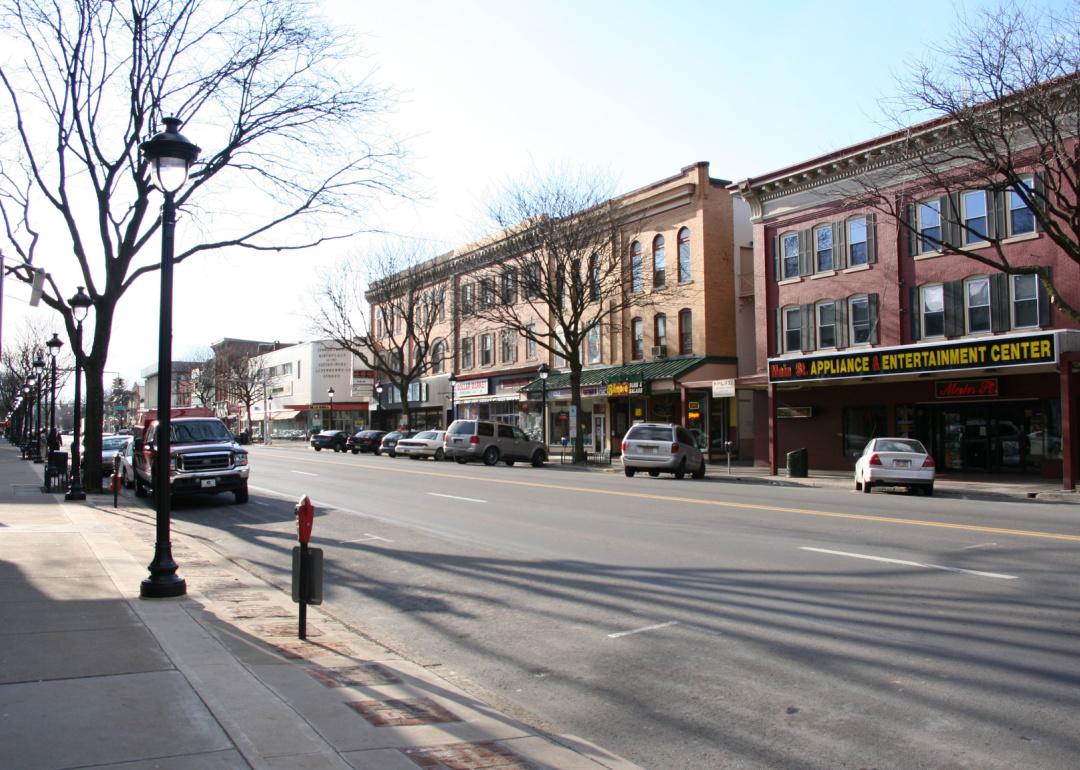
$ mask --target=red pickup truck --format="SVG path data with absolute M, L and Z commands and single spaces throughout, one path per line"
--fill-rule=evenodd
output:
M 237 503 L 245 503 L 248 499 L 248 454 L 220 419 L 216 418 L 208 408 L 174 408 L 170 413 L 170 491 L 172 495 L 199 495 L 232 492 Z M 158 427 L 156 411 L 145 412 L 142 418 L 143 429 L 134 439 L 132 458 L 136 496 L 144 498 L 155 485 L 156 436 Z

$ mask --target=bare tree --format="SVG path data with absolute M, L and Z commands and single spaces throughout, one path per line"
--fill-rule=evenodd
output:
M 596 358 L 603 341 L 618 338 L 626 309 L 655 305 L 654 298 L 631 290 L 640 273 L 631 276 L 631 267 L 620 258 L 623 243 L 633 238 L 641 215 L 612 197 L 613 186 L 601 173 L 556 171 L 510 185 L 490 209 L 490 216 L 503 233 L 478 257 L 484 266 L 475 273 L 475 294 L 471 307 L 461 308 L 464 315 L 539 346 L 569 369 L 571 401 L 581 415 L 581 372 L 591 358 Z M 574 462 L 585 461 L 584 432 L 578 429 L 574 442 Z
M 1 0 L 0 19 L 6 54 L 0 77 L 6 108 L 0 112 L 0 210 L 4 227 L 0 248 L 11 252 L 9 274 L 30 283 L 38 250 L 67 255 L 93 301 L 94 313 L 85 349 L 74 351 L 87 376 L 86 478 L 97 485 L 103 393 L 102 379 L 117 303 L 137 279 L 159 268 L 159 220 L 146 162 L 138 149 L 168 113 L 181 118 L 205 150 L 176 202 L 187 218 L 174 260 L 178 263 L 195 254 L 229 247 L 260 251 L 300 250 L 353 234 L 364 227 L 363 205 L 372 195 L 401 190 L 400 148 L 380 136 L 376 121 L 388 103 L 389 94 L 354 76 L 356 43 L 320 21 L 314 2 L 267 0 L 132 0 L 126 4 L 93 0 Z M 70 341 L 75 339 L 75 324 L 64 298 L 74 293 L 49 275 L 42 302 L 62 314 Z M 207 218 L 210 211 L 229 212 L 229 220 Z
M 932 118 L 902 131 L 883 156 L 883 171 L 861 175 L 851 194 L 896 221 L 914 244 L 916 237 L 931 249 L 962 256 L 1008 274 L 1037 274 L 1056 306 L 1079 321 L 1080 311 L 1056 290 L 1051 275 L 1045 266 L 1014 264 L 1002 242 L 1011 234 L 1008 224 L 1009 201 L 1029 211 L 1035 227 L 1074 261 L 1080 262 L 1080 217 L 1076 208 L 1080 186 L 1080 146 L 1080 4 L 1049 14 L 1041 6 L 1006 4 L 961 18 L 951 41 L 915 67 L 897 99 L 886 106 L 899 126 L 928 115 Z M 931 192 L 939 196 L 940 230 L 917 227 L 917 201 Z M 967 190 L 988 190 L 985 216 L 967 218 L 961 214 L 960 197 Z
M 188 360 L 200 362 L 200 365 L 191 371 L 192 396 L 199 406 L 205 408 L 213 408 L 216 402 L 218 379 L 217 362 L 213 350 L 207 347 L 193 351 L 184 357 Z
M 314 330 L 350 352 L 368 368 L 375 371 L 397 391 L 403 408 L 404 421 L 410 425 L 409 395 L 411 386 L 427 374 L 444 370 L 450 355 L 445 336 L 447 329 L 446 257 L 432 257 L 422 248 L 410 243 L 394 243 L 367 254 L 359 254 L 338 264 L 335 269 L 323 277 L 318 302 L 311 318 Z
M 250 426 L 252 422 L 252 409 L 255 404 L 263 400 L 267 393 L 263 374 L 258 368 L 250 355 L 236 353 L 215 359 L 217 385 L 222 386 L 229 402 L 241 404 L 245 408 L 246 425 Z

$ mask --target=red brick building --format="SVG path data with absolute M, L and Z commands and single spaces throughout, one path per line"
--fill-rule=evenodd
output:
M 887 434 L 920 438 L 935 457 L 939 472 L 1030 474 L 1062 478 L 1065 488 L 1072 488 L 1076 472 L 1074 351 L 1080 351 L 1078 326 L 1051 304 L 1037 275 L 1007 275 L 965 256 L 943 253 L 940 242 L 956 243 L 976 252 L 998 246 L 1013 265 L 1046 265 L 1058 291 L 1073 305 L 1080 299 L 1077 265 L 1041 230 L 1031 208 L 1013 186 L 973 186 L 944 192 L 913 180 L 902 158 L 913 136 L 927 144 L 949 135 L 940 120 L 741 182 L 729 188 L 750 203 L 754 235 L 757 374 L 739 379 L 740 386 L 755 388 L 756 462 L 783 466 L 786 451 L 806 447 L 811 468 L 850 470 L 868 438 Z M 865 179 L 888 180 L 895 174 L 888 206 L 867 204 Z M 1029 190 L 1039 190 L 1042 169 L 1035 163 L 1021 169 Z

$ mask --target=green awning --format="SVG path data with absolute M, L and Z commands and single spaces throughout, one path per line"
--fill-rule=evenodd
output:
M 594 386 L 604 384 L 646 382 L 656 380 L 676 378 L 696 368 L 706 362 L 706 358 L 702 356 L 668 358 L 609 367 L 587 368 L 581 372 L 581 386 Z M 570 372 L 551 373 L 547 380 L 548 391 L 566 389 L 570 387 Z M 527 392 L 539 392 L 542 388 L 542 381 L 538 378 L 521 389 Z

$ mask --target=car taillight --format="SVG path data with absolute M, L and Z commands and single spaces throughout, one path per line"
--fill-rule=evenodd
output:
M 867 464 L 874 466 L 880 466 L 883 464 L 877 454 L 873 454 L 869 460 Z
M 470 437 L 469 442 L 471 444 L 478 444 L 480 443 L 480 439 L 478 435 L 474 435 Z
M 624 439 L 621 443 L 621 450 L 624 454 L 627 450 L 627 441 Z
M 935 462 L 931 456 L 927 456 L 924 461 L 922 465 L 923 468 L 935 468 Z
M 673 442 L 671 445 L 671 453 L 673 454 L 677 454 L 679 450 L 679 446 L 678 442 Z

